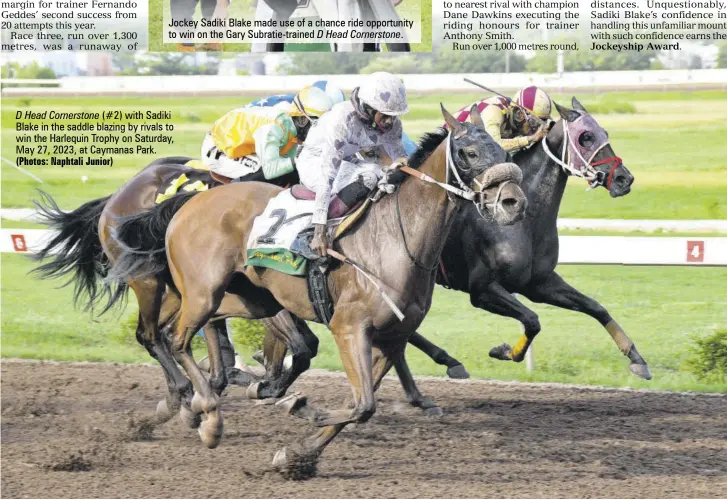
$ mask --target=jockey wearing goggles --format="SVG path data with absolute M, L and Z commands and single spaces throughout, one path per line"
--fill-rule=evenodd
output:
M 534 86 L 530 86 L 523 89 L 516 94 L 512 100 L 499 96 L 494 96 L 480 101 L 476 103 L 482 115 L 486 131 L 505 151 L 510 152 L 529 147 L 543 138 L 547 132 L 547 123 L 550 119 L 552 103 L 548 95 L 542 90 Z M 455 116 L 460 121 L 467 121 L 471 105 L 461 109 Z
M 298 145 L 304 141 L 313 123 L 331 109 L 332 101 L 325 92 L 316 87 L 307 87 L 300 91 L 294 98 L 292 102 L 280 107 L 243 107 L 232 110 L 216 121 L 204 139 L 202 147 L 202 161 L 211 171 L 219 176 L 240 181 L 254 180 L 259 181 L 271 180 L 293 172 Z

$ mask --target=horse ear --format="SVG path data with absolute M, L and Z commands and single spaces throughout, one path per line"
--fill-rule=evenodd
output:
M 572 103 L 573 109 L 582 111 L 587 113 L 587 111 L 582 104 L 578 101 L 576 97 L 572 97 Z
M 555 107 L 563 120 L 570 122 L 575 121 L 580 115 L 575 111 L 569 109 L 554 102 Z
M 470 110 L 470 122 L 479 128 L 484 129 L 485 127 L 481 115 L 480 111 L 477 104 L 473 104 Z
M 456 136 L 465 131 L 464 126 L 450 113 L 445 108 L 441 102 L 440 104 L 441 108 L 444 119 L 449 128 L 452 132 Z

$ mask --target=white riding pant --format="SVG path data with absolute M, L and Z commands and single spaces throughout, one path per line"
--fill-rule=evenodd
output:
M 257 172 L 263 166 L 256 155 L 253 154 L 236 159 L 229 158 L 221 151 L 216 146 L 211 136 L 207 134 L 203 142 L 201 150 L 201 158 L 205 166 L 215 173 L 233 179 L 245 176 Z

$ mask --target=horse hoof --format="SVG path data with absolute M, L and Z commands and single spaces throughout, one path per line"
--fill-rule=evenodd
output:
M 262 350 L 258 350 L 252 355 L 252 359 L 256 361 L 260 365 L 264 366 L 264 354 Z
M 651 380 L 652 376 L 649 369 L 647 365 L 641 364 L 631 363 L 629 367 L 630 371 L 635 375 L 646 380 Z
M 466 379 L 470 378 L 470 374 L 468 372 L 462 364 L 458 364 L 447 369 L 447 374 L 449 378 L 456 379 Z
M 246 392 L 246 396 L 250 399 L 256 400 L 261 399 L 259 395 L 259 391 L 261 386 L 261 382 L 257 382 L 250 384 L 247 388 Z
M 163 399 L 157 404 L 156 411 L 157 414 L 161 414 L 165 415 L 169 413 L 169 410 L 168 405 L 166 399 Z
M 443 410 L 440 408 L 436 406 L 428 408 L 427 408 L 423 410 L 426 416 L 435 418 L 443 415 Z
M 249 374 L 237 368 L 232 367 L 226 369 L 226 376 L 229 384 L 245 387 L 249 387 L 256 379 L 256 378 Z
M 307 398 L 304 396 L 290 395 L 279 400 L 276 405 L 281 407 L 285 412 L 289 414 L 293 414 L 299 409 L 307 404 Z
M 199 435 L 203 443 L 207 448 L 212 449 L 216 448 L 219 444 L 223 433 L 223 423 L 221 413 L 212 414 L 212 412 L 201 424 L 198 430 Z
M 200 427 L 201 421 L 201 416 L 193 412 L 189 409 L 182 405 L 179 412 L 180 419 L 191 429 L 196 429 Z
M 490 350 L 489 355 L 492 358 L 505 361 L 509 361 L 512 360 L 511 355 L 511 347 L 506 343 L 502 344 L 502 345 L 495 347 Z
M 305 455 L 294 452 L 285 447 L 275 453 L 273 460 L 273 468 L 279 472 L 284 478 L 292 480 L 304 480 L 313 477 L 316 473 L 317 455 Z

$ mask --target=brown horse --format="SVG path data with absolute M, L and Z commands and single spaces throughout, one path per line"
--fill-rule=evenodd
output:
M 353 230 L 338 240 L 339 250 L 379 279 L 380 283 L 405 316 L 400 322 L 375 288 L 350 265 L 332 266 L 327 279 L 335 310 L 329 324 L 354 393 L 353 406 L 338 410 L 316 410 L 308 406 L 304 398 L 291 398 L 287 407 L 294 414 L 308 418 L 323 429 L 294 447 L 284 448 L 275 455 L 274 464 L 286 474 L 304 477 L 314 472 L 317 459 L 324 448 L 347 424 L 367 421 L 377 408 L 374 393 L 385 373 L 403 353 L 408 338 L 422 322 L 430 306 L 434 284 L 434 270 L 454 216 L 466 199 L 478 198 L 482 209 L 493 214 L 498 223 L 512 223 L 522 218 L 526 203 L 523 192 L 512 181 L 520 182 L 521 174 L 515 164 L 505 164 L 506 155 L 485 132 L 477 109 L 472 110 L 474 125 L 460 123 L 442 107 L 442 112 L 451 132 L 443 129 L 426 137 L 417 153 L 412 156 L 410 173 L 419 179 L 405 179 L 394 194 L 382 198 Z M 284 308 L 304 320 L 319 321 L 308 297 L 306 280 L 270 269 L 246 267 L 246 244 L 255 218 L 281 189 L 264 183 L 232 184 L 193 196 L 176 197 L 144 214 L 124 219 L 116 235 L 123 250 L 110 275 L 124 281 L 170 272 L 174 288 L 181 301 L 181 310 L 172 320 L 172 353 L 192 381 L 195 391 L 189 410 L 204 417 L 198 432 L 207 446 L 216 447 L 222 435 L 222 420 L 216 387 L 207 380 L 188 352 L 192 335 L 208 321 L 232 315 L 253 318 L 272 317 Z M 504 190 L 513 204 L 502 204 Z M 158 242 L 166 233 L 166 251 Z M 477 194 L 470 188 L 474 183 L 482 187 Z
M 193 158 L 185 157 L 167 157 L 152 162 L 112 195 L 85 203 L 71 212 L 63 212 L 49 195 L 41 192 L 41 201 L 35 203 L 46 224 L 58 233 L 35 257 L 37 261 L 46 261 L 34 271 L 43 278 L 71 277 L 69 282 L 75 285 L 74 301 L 78 306 L 82 297 L 87 297 L 84 309 L 94 309 L 107 298 L 102 314 L 114 306 L 123 303 L 129 288 L 133 290 L 139 306 L 139 314 L 136 339 L 162 366 L 168 386 L 168 394 L 157 407 L 158 413 L 152 423 L 163 423 L 180 411 L 182 398 L 189 406 L 192 396 L 192 386 L 178 368 L 164 339 L 159 334 L 179 307 L 178 296 L 167 293 L 163 277 L 151 276 L 99 287 L 99 282 L 106 278 L 108 269 L 121 253 L 110 234 L 118 225 L 119 218 L 143 213 L 154 207 L 157 195 L 162 188 L 181 175 L 196 172 L 186 164 Z M 254 382 L 248 396 L 255 398 L 281 397 L 300 374 L 309 368 L 311 359 L 317 354 L 318 339 L 305 322 L 283 310 L 274 317 L 262 320 L 267 332 L 265 340 L 265 376 L 260 380 L 234 368 L 234 359 L 231 346 L 227 345 L 222 354 L 228 382 L 244 386 Z M 435 415 L 442 412 L 435 403 L 417 392 L 408 391 L 411 404 Z M 205 326 L 205 330 L 217 329 L 221 346 L 229 342 L 224 321 L 217 321 Z M 467 375 L 460 363 L 446 356 L 449 376 Z M 446 353 L 416 333 L 411 340 L 418 345 L 426 345 L 440 353 Z M 297 182 L 295 174 L 270 181 L 282 186 Z M 292 361 L 289 366 L 282 363 L 289 351 Z M 186 419 L 191 426 L 199 425 L 198 419 Z M 160 301 L 164 306 L 159 310 Z

